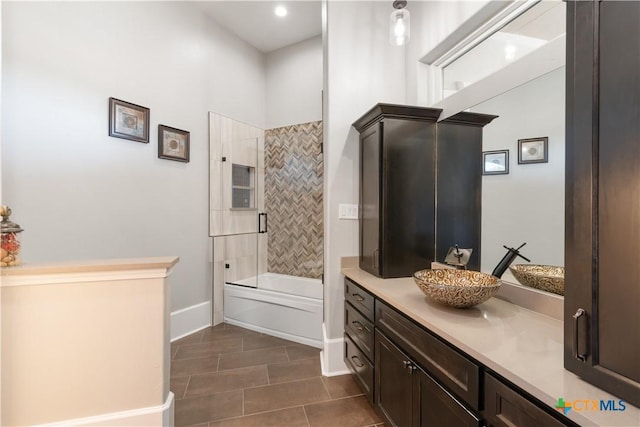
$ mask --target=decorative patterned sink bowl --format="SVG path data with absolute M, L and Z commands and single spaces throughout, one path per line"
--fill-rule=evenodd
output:
M 413 277 L 415 282 L 425 295 L 432 300 L 442 304 L 458 308 L 466 308 L 474 306 L 487 300 L 493 296 L 499 289 L 501 285 L 501 281 L 497 277 L 479 272 L 467 270 L 439 269 L 434 270 L 426 269 L 414 273 Z
M 522 285 L 557 294 L 564 295 L 564 267 L 545 265 L 516 264 L 509 267 L 510 271 L 514 276 Z

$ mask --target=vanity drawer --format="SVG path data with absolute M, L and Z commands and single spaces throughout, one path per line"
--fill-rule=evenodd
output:
M 372 322 L 374 321 L 374 296 L 359 286 L 354 282 L 347 278 L 345 278 L 345 300 L 349 302 L 367 319 Z
M 345 355 L 345 362 L 349 368 L 354 373 L 354 377 L 369 401 L 373 404 L 373 378 L 374 372 L 372 364 L 353 342 L 346 333 L 344 337 L 345 347 L 344 353 Z
M 402 349 L 418 364 L 450 391 L 476 410 L 480 408 L 480 394 L 479 389 L 481 369 L 479 365 L 470 360 L 423 328 L 397 312 L 377 299 L 375 325 L 379 328 L 397 345 Z
M 355 342 L 363 353 L 367 356 L 369 360 L 373 360 L 373 352 L 374 332 L 373 324 L 368 320 L 349 303 L 345 303 L 345 332 L 349 334 L 350 338 Z
M 488 372 L 485 376 L 484 396 L 485 394 L 485 409 L 484 413 L 489 427 L 509 427 L 513 426 L 524 427 L 555 427 L 575 425 L 568 420 L 566 424 L 562 422 L 490 374 Z

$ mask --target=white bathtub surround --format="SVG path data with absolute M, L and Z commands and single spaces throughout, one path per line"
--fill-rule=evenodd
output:
M 253 283 L 258 283 L 258 288 L 226 284 L 224 286 L 224 322 L 318 348 L 323 348 L 322 326 L 323 316 L 322 283 L 316 279 L 300 278 L 272 273 L 268 273 L 254 278 L 248 278 L 244 280 Z
M 169 390 L 170 339 L 169 299 L 170 290 L 167 278 L 178 261 L 177 257 L 150 258 L 86 261 L 71 263 L 25 265 L 2 271 L 2 386 L 2 425 L 26 425 L 59 423 L 67 425 L 172 425 L 173 398 Z

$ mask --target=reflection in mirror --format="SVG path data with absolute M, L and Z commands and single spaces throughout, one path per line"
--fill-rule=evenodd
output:
M 564 225 L 565 107 L 565 67 L 561 67 L 527 83 L 475 106 L 472 111 L 498 115 L 496 119 L 483 129 L 483 151 L 509 149 L 509 174 L 483 176 L 482 201 L 482 248 L 481 271 L 490 273 L 505 254 L 503 245 L 514 247 L 527 243 L 521 250 L 522 254 L 531 260 L 532 264 L 564 266 Z M 548 163 L 518 164 L 518 139 L 548 137 Z M 519 283 L 507 270 L 502 279 L 515 283 Z M 527 263 L 521 258 L 514 263 Z
M 435 61 L 447 66 L 442 72 L 443 92 L 452 95 L 433 105 L 443 109 L 442 117 L 448 117 L 460 111 L 469 111 L 500 116 L 483 129 L 483 152 L 509 151 L 507 167 L 501 168 L 499 173 L 483 175 L 482 202 L 482 232 L 481 272 L 491 273 L 506 253 L 505 246 L 516 248 L 526 243 L 520 252 L 534 264 L 564 266 L 564 250 L 565 78 L 565 23 L 566 5 L 560 0 L 540 1 L 506 24 L 492 37 L 490 31 L 464 43 L 476 46 L 447 64 L 444 59 Z M 548 142 L 546 158 L 538 153 L 519 156 L 518 140 L 529 140 L 529 148 L 546 138 Z M 505 281 L 518 284 L 518 280 L 507 270 L 502 277 Z M 539 162 L 519 163 L 519 157 L 524 161 L 528 157 Z M 513 264 L 530 264 L 519 257 Z M 465 51 L 465 47 L 451 49 Z M 441 58 L 451 57 L 446 52 Z
M 566 5 L 561 0 L 549 0 L 539 2 L 522 14 L 483 40 L 470 50 L 449 64 L 443 67 L 443 99 L 470 85 L 490 75 L 552 41 L 565 34 Z

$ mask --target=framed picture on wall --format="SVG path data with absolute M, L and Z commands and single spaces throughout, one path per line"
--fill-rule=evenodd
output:
M 149 122 L 150 112 L 149 108 L 144 107 L 134 104 L 113 98 L 109 98 L 109 136 L 131 140 L 144 143 L 149 143 Z
M 509 174 L 509 149 L 503 150 L 487 151 L 482 153 L 483 166 L 482 170 L 483 175 Z
M 190 158 L 190 132 L 162 125 L 158 125 L 158 157 L 164 159 L 185 162 L 189 162 Z
M 518 164 L 540 163 L 544 163 L 548 162 L 548 137 L 541 137 L 537 138 L 522 139 L 518 140 Z

